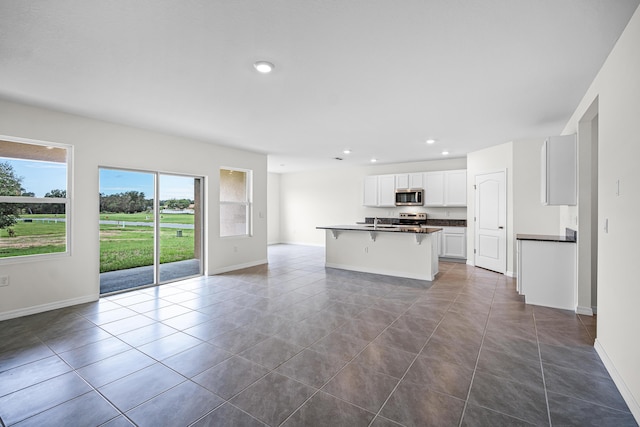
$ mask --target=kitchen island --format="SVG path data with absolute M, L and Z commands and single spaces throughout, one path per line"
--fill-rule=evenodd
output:
M 315 228 L 326 230 L 326 267 L 415 279 L 433 281 L 438 271 L 438 255 L 436 233 L 442 228 L 432 227 L 421 227 L 366 224 L 362 225 L 349 225 L 321 226 Z

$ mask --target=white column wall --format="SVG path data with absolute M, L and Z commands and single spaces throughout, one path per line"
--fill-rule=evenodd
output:
M 635 13 L 568 123 L 563 133 L 572 133 L 578 131 L 578 123 L 595 100 L 598 99 L 598 224 L 600 228 L 598 235 L 598 325 L 596 347 L 635 417 L 640 421 L 640 370 L 637 365 L 640 358 L 640 339 L 636 329 L 640 322 L 640 288 L 635 270 L 639 237 L 638 224 L 640 176 L 638 161 L 640 154 L 638 119 L 640 115 L 640 22 L 640 8 Z M 603 229 L 608 219 L 608 232 Z M 571 219 L 564 217 L 562 221 L 567 223 Z
M 73 180 L 70 231 L 71 229 L 70 255 L 43 258 L 0 261 L 0 272 L 10 276 L 10 286 L 0 288 L 0 319 L 7 318 L 97 299 L 99 294 L 99 239 L 98 226 L 99 204 L 98 167 L 103 166 L 188 174 L 205 177 L 205 222 L 206 270 L 209 274 L 266 262 L 267 227 L 266 223 L 267 189 L 266 155 L 226 148 L 190 139 L 167 135 L 11 102 L 0 99 L 0 135 L 11 136 L 73 145 Z M 219 169 L 222 165 L 254 170 L 254 192 L 253 237 L 219 238 Z

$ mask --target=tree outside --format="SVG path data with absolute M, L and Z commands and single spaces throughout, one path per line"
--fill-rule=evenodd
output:
M 0 196 L 20 196 L 24 190 L 21 185 L 23 179 L 17 176 L 11 164 L 7 162 L 0 162 Z M 11 227 L 16 224 L 20 211 L 20 206 L 13 203 L 0 203 L 0 229 L 8 229 L 9 235 L 13 235 Z

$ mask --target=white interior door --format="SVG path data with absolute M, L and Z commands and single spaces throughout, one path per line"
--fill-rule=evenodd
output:
M 475 175 L 475 259 L 475 266 L 484 268 L 504 274 L 506 269 L 506 194 L 505 171 Z

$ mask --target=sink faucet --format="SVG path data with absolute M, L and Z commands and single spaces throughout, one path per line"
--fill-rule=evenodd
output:
M 379 219 L 380 218 L 376 217 L 374 219 L 374 227 L 377 227 L 379 224 Z

